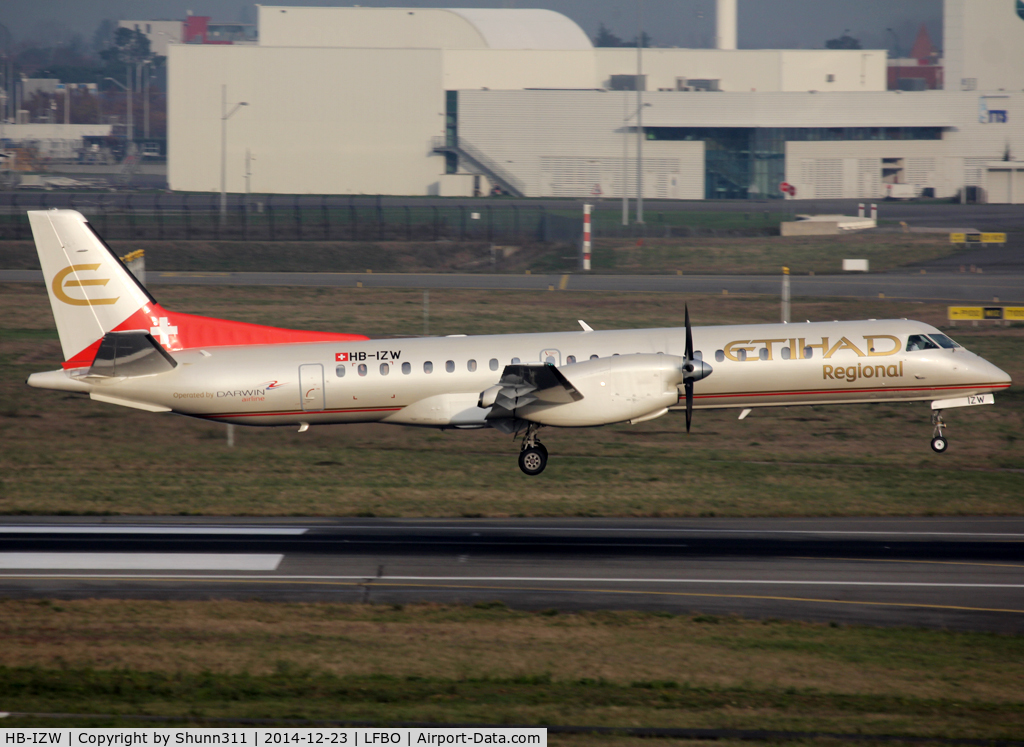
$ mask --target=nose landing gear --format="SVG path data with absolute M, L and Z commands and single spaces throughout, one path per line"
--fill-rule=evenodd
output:
M 520 469 L 529 476 L 539 475 L 545 469 L 548 458 L 548 452 L 546 448 L 539 440 L 536 435 L 541 426 L 530 423 L 524 436 L 518 461 Z
M 933 433 L 933 437 L 931 441 L 931 449 L 937 453 L 944 453 L 948 447 L 948 441 L 943 433 L 943 429 L 946 425 L 943 420 L 941 414 L 941 410 L 936 410 L 932 412 Z

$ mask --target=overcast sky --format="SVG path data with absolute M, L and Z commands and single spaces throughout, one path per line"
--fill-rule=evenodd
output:
M 902 55 L 907 55 L 921 23 L 925 23 L 936 47 L 942 47 L 942 0 L 738 0 L 738 40 L 740 48 L 822 48 L 827 39 L 838 37 L 848 30 L 866 48 L 894 49 L 894 30 Z M 492 0 L 450 1 L 412 0 L 398 1 L 363 0 L 359 3 L 343 3 L 326 0 L 267 1 L 265 5 L 333 6 L 344 5 L 422 7 L 545 8 L 561 12 L 576 21 L 592 38 L 601 22 L 622 38 L 636 38 L 638 7 L 642 7 L 644 29 L 659 46 L 709 47 L 714 43 L 714 0 Z M 62 41 L 74 34 L 81 34 L 88 43 L 101 20 L 150 20 L 183 18 L 188 10 L 224 21 L 256 21 L 255 3 L 239 0 L 0 0 L 0 23 L 9 27 L 15 43 L 27 41 Z

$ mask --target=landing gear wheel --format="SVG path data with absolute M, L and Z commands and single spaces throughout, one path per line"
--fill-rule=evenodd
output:
M 547 450 L 541 446 L 529 447 L 521 451 L 519 457 L 519 466 L 523 473 L 532 476 L 538 475 L 545 469 L 548 458 Z
M 538 440 L 535 440 L 535 448 L 542 452 L 544 456 L 545 464 L 548 456 L 548 451 L 544 445 Z
M 946 451 L 948 447 L 948 442 L 946 438 L 940 436 L 932 439 L 931 444 L 931 449 L 937 453 L 942 453 Z

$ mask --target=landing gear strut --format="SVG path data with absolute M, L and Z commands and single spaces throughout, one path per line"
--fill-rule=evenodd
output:
M 932 412 L 933 433 L 933 437 L 931 441 L 931 448 L 937 453 L 942 453 L 946 451 L 948 447 L 948 441 L 943 433 L 943 429 L 946 425 L 941 416 L 941 410 L 936 410 Z
M 524 436 L 518 461 L 520 469 L 526 474 L 532 476 L 538 475 L 544 471 L 548 458 L 548 452 L 546 448 L 537 438 L 536 434 L 541 426 L 530 423 Z

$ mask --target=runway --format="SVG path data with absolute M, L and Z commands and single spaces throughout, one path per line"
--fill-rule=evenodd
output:
M 535 275 L 478 274 L 294 273 L 235 272 L 216 273 L 151 271 L 147 273 L 147 286 L 166 284 L 337 287 L 474 290 L 643 292 L 778 295 L 781 291 L 781 276 L 745 275 L 591 275 L 569 274 Z M 921 275 L 892 273 L 859 275 L 791 276 L 791 296 L 799 297 L 881 298 L 904 301 L 987 304 L 1024 304 L 1024 274 L 1014 273 L 982 274 L 946 272 Z M 0 282 L 42 282 L 42 272 L 30 270 L 0 270 Z
M 887 625 L 904 625 L 1020 633 L 1024 628 L 1024 519 L 832 519 L 542 520 L 257 519 L 145 518 L 90 519 L 11 517 L 0 523 L 0 594 L 8 597 L 205 599 L 228 598 L 392 604 L 427 601 L 470 604 L 500 601 L 511 607 L 536 610 L 627 609 Z

